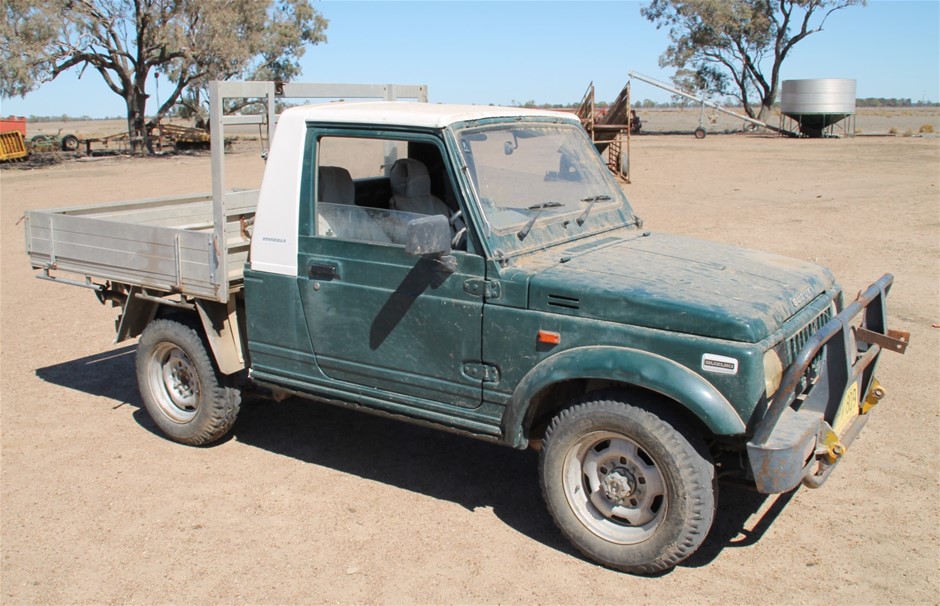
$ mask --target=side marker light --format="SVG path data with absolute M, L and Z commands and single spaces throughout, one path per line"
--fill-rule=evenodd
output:
M 537 341 L 542 344 L 557 345 L 561 343 L 561 337 L 560 333 L 549 331 L 543 330 L 539 330 L 537 336 Z

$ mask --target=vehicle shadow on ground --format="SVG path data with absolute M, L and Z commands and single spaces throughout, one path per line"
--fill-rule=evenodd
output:
M 533 450 L 520 451 L 442 431 L 293 397 L 279 403 L 252 398 L 245 403 L 229 439 L 285 456 L 457 504 L 471 510 L 490 507 L 495 515 L 511 528 L 547 546 L 583 560 L 556 529 L 542 500 L 538 479 L 538 455 Z M 143 429 L 161 435 L 143 407 L 135 381 L 135 345 L 35 370 L 38 377 L 50 383 L 108 399 L 112 409 L 126 404 L 136 408 L 132 416 Z M 768 498 L 738 485 L 721 483 L 716 517 L 711 531 L 700 549 L 680 566 L 685 567 L 704 567 L 728 547 L 745 547 L 756 542 L 786 505 L 791 495 L 780 496 L 749 528 L 745 526 Z
M 679 566 L 697 568 L 706 566 L 718 557 L 723 550 L 730 548 L 746 548 L 756 543 L 764 534 L 783 511 L 796 491 L 779 495 L 767 495 L 759 493 L 753 488 L 734 482 L 719 482 L 718 502 L 714 522 L 707 538 L 697 551 Z
M 458 435 L 401 421 L 296 398 L 291 398 L 280 403 L 258 402 L 243 409 L 233 432 L 237 441 L 309 463 L 340 471 L 434 498 L 456 503 L 467 509 L 490 508 L 499 519 L 515 530 L 553 548 L 576 555 L 557 531 L 542 502 L 537 473 L 538 456 L 534 451 L 520 451 Z
M 46 382 L 113 400 L 112 407 L 116 408 L 123 404 L 132 404 L 140 409 L 142 405 L 137 387 L 135 365 L 136 344 L 65 362 L 35 370 L 36 376 Z

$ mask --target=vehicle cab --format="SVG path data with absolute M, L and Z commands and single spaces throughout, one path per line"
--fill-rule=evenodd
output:
M 483 339 L 485 323 L 512 319 L 484 311 L 486 301 L 511 313 L 528 307 L 527 258 L 547 248 L 590 239 L 612 230 L 637 230 L 639 223 L 615 179 L 599 160 L 576 117 L 551 111 L 412 103 L 339 103 L 289 110 L 281 116 L 260 195 L 246 286 L 252 376 L 257 380 L 290 381 L 300 390 L 330 386 L 339 396 L 518 445 L 526 443 L 521 432 L 505 427 L 505 413 L 523 369 L 509 363 L 520 348 L 495 334 Z M 417 256 L 408 250 L 409 225 L 418 219 L 436 217 L 448 249 Z M 526 336 L 525 348 L 538 354 L 537 332 Z

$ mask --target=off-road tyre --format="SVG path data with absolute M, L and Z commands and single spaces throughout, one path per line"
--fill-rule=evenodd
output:
M 142 399 L 149 414 L 161 431 L 170 439 L 187 445 L 207 445 L 223 437 L 233 426 L 240 408 L 241 394 L 224 375 L 219 373 L 212 362 L 205 342 L 195 328 L 173 320 L 156 319 L 146 327 L 139 340 L 136 361 L 136 373 Z
M 701 127 L 697 127 L 694 132 L 694 136 L 695 138 L 700 140 L 705 138 L 707 134 L 707 131 L 703 128 Z
M 682 432 L 656 414 L 629 404 L 619 392 L 600 392 L 587 395 L 558 414 L 547 428 L 540 456 L 540 478 L 543 496 L 556 525 L 571 543 L 587 557 L 605 566 L 630 573 L 653 574 L 669 570 L 693 553 L 703 542 L 710 529 L 715 513 L 716 491 L 714 466 L 701 440 L 688 431 Z

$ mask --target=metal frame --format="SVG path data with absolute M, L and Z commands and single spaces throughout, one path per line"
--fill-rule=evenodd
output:
M 214 245 L 219 261 L 219 275 L 227 279 L 229 269 L 225 236 L 226 219 L 228 215 L 226 203 L 224 155 L 225 125 L 267 125 L 267 142 L 273 141 L 277 123 L 276 100 L 281 99 L 349 99 L 380 99 L 392 101 L 402 98 L 409 98 L 424 102 L 428 102 L 428 89 L 426 85 L 374 84 L 287 83 L 271 81 L 211 81 L 209 86 L 213 216 L 214 228 Z M 265 112 L 257 115 L 223 115 L 224 101 L 228 99 L 240 99 L 259 98 L 265 100 Z M 220 302 L 226 303 L 229 295 L 228 288 L 220 289 Z
M 237 124 L 266 124 L 268 141 L 273 136 L 277 122 L 275 103 L 280 98 L 373 98 L 389 100 L 412 98 L 427 103 L 426 85 L 312 84 L 288 84 L 273 82 L 210 82 L 212 193 L 206 194 L 166 197 L 26 212 L 26 250 L 33 267 L 42 270 L 41 278 L 102 290 L 91 279 L 145 289 L 152 294 L 175 294 L 227 304 L 241 285 L 242 265 L 248 254 L 247 224 L 255 212 L 259 190 L 225 192 L 224 156 L 225 126 Z M 234 98 L 263 98 L 267 109 L 263 115 L 223 115 L 223 100 Z M 85 282 L 60 278 L 52 275 L 53 270 L 85 276 Z
M 814 488 L 823 483 L 869 418 L 867 413 L 884 393 L 873 376 L 882 349 L 904 353 L 909 341 L 909 333 L 887 330 L 885 299 L 893 282 L 892 274 L 884 274 L 809 339 L 784 374 L 781 383 L 747 447 L 758 490 L 763 493 L 787 492 L 802 483 Z M 831 425 L 852 384 L 858 385 L 860 413 L 839 437 Z M 824 356 L 823 368 L 817 381 L 797 407 L 793 407 L 807 371 L 820 354 Z M 856 326 L 861 316 L 861 326 Z
M 856 133 L 856 113 L 851 113 L 844 118 L 825 127 L 821 132 L 822 138 L 854 138 Z M 790 116 L 781 113 L 780 118 L 780 128 L 794 131 L 801 131 L 802 125 L 801 121 Z

